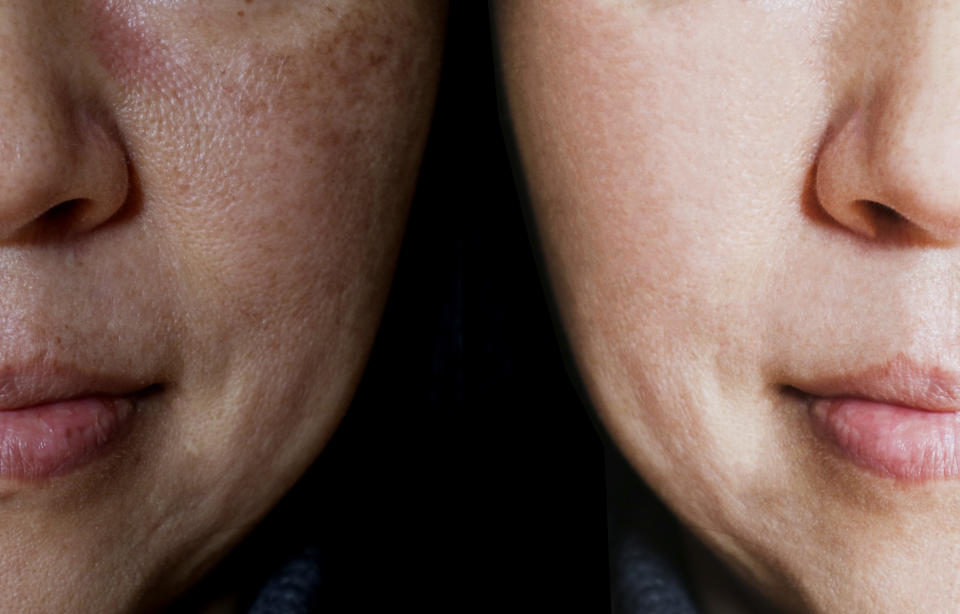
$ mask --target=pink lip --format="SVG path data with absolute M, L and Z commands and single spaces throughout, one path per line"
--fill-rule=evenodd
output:
M 145 387 L 140 383 L 86 373 L 68 366 L 48 365 L 22 370 L 0 368 L 0 478 L 20 480 L 41 479 L 61 475 L 92 461 L 124 432 L 135 412 L 135 393 Z
M 90 461 L 120 433 L 133 413 L 133 403 L 129 399 L 113 397 L 89 397 L 80 399 L 56 402 L 17 410 L 0 412 L 0 477 L 14 479 L 39 479 L 63 474 Z
M 906 481 L 923 481 L 960 477 L 960 375 L 941 368 L 925 368 L 900 355 L 893 361 L 852 374 L 804 384 L 798 388 L 810 395 L 809 412 L 816 434 L 857 465 L 879 475 Z

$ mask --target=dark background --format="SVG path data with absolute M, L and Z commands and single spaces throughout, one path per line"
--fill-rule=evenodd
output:
M 587 410 L 567 374 L 530 242 L 501 127 L 486 2 L 452 0 L 439 96 L 419 182 L 391 294 L 365 375 L 346 418 L 315 466 L 238 552 L 218 572 L 221 581 L 254 588 L 286 557 L 310 543 L 323 562 L 325 583 L 320 611 L 374 612 L 412 606 L 415 611 L 609 611 L 603 449 Z
M 344 532 L 347 550 L 356 547 L 349 575 L 357 595 L 396 580 L 403 599 L 443 612 L 470 609 L 607 612 L 606 526 L 602 446 L 580 397 L 568 378 L 532 250 L 501 127 L 487 9 L 484 2 L 452 0 L 437 108 L 394 284 L 366 374 L 351 409 L 322 461 L 337 464 L 338 492 L 347 502 Z

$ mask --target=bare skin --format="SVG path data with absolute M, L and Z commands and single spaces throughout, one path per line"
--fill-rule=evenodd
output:
M 69 471 L 40 479 L 0 479 L 0 612 L 132 612 L 158 609 L 193 584 L 254 526 L 316 457 L 344 413 L 360 375 L 384 303 L 424 142 L 439 64 L 444 3 L 424 0 L 358 2 L 353 0 L 253 1 L 79 0 L 64 2 L 0 0 L 0 309 L 0 377 L 26 370 L 51 383 L 62 366 L 134 382 L 136 411 L 127 432 L 96 458 Z
M 960 8 L 947 2 L 675 1 L 562 0 L 498 3 L 496 14 L 509 109 L 554 292 L 580 373 L 605 426 L 630 463 L 689 529 L 755 593 L 786 612 L 954 612 L 960 597 L 960 483 L 957 479 L 885 475 L 836 447 L 816 430 L 810 404 L 831 395 L 874 397 L 909 406 L 909 379 L 925 373 L 950 412 L 959 407 L 954 384 L 960 364 L 958 304 L 960 260 L 960 118 L 955 93 L 960 87 Z

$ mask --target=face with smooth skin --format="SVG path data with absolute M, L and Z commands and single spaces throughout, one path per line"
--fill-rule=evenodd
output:
M 956 410 L 960 354 L 960 132 L 960 6 L 950 2 L 560 0 L 498 3 L 497 18 L 509 110 L 555 297 L 581 376 L 603 422 L 624 455 L 687 527 L 752 588 L 785 610 L 824 612 L 954 611 L 960 598 L 960 483 L 951 449 L 921 458 L 909 450 L 930 432 L 930 412 L 917 412 L 921 404 Z M 818 430 L 815 408 L 832 399 L 847 403 L 837 415 L 858 428 L 848 432 Z M 934 443 L 950 449 L 955 428 L 935 432 Z M 907 457 L 893 458 L 904 441 Z
M 133 404 L 132 419 L 91 457 L 74 454 L 58 469 L 33 449 L 0 459 L 0 612 L 108 612 L 156 608 L 194 583 L 264 515 L 316 457 L 343 414 L 360 375 L 384 302 L 425 137 L 439 63 L 443 3 L 430 0 L 203 0 L 0 0 L 0 297 L 0 401 L 58 401 L 65 397 L 116 395 Z

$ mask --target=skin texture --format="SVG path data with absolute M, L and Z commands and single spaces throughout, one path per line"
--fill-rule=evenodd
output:
M 950 2 L 705 0 L 697 1 L 532 0 L 498 3 L 496 13 L 509 111 L 553 290 L 580 375 L 605 427 L 633 467 L 695 535 L 758 596 L 786 612 L 954 612 L 960 599 L 960 485 L 956 480 L 910 481 L 872 474 L 832 449 L 813 429 L 806 400 L 793 389 L 906 360 L 942 374 L 960 369 L 960 198 L 960 111 L 955 103 L 960 82 L 960 6 Z
M 255 525 L 317 456 L 344 412 L 360 375 L 384 303 L 425 137 L 438 69 L 444 5 L 431 0 L 204 0 L 1 0 L 0 5 L 0 289 L 0 376 L 25 367 L 43 375 L 63 363 L 96 373 L 118 374 L 145 387 L 127 436 L 96 461 L 57 477 L 26 482 L 0 481 L 0 612 L 116 612 L 156 610 L 194 583 Z

